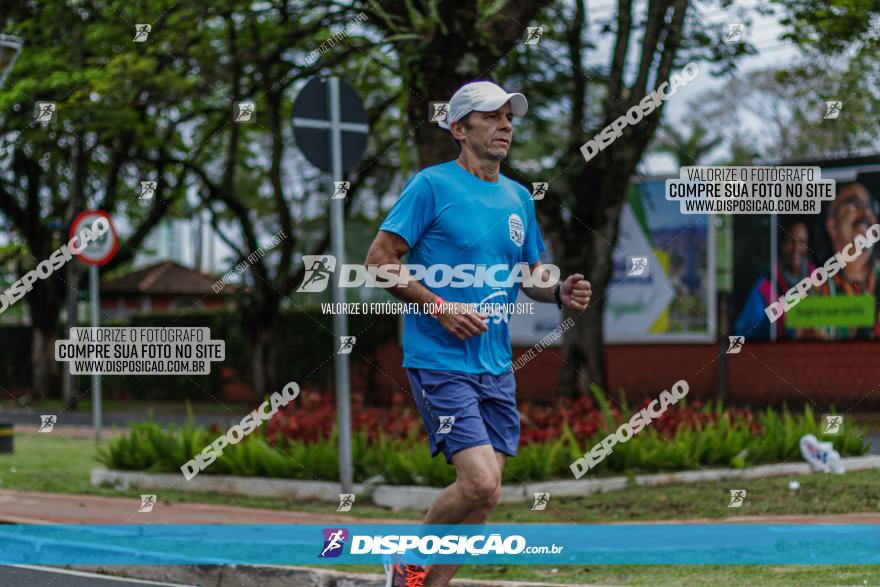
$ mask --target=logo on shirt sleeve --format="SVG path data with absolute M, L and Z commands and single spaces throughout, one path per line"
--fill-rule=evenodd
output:
M 524 242 L 524 225 L 521 218 L 516 214 L 511 214 L 508 219 L 509 227 L 509 235 L 512 241 L 518 246 L 522 246 Z

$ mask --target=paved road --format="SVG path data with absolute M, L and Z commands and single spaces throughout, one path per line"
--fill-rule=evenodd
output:
M 75 587 L 141 587 L 146 585 L 174 587 L 180 587 L 180 584 L 111 577 L 95 574 L 56 568 L 25 565 L 17 566 L 0 566 L 0 587 Z

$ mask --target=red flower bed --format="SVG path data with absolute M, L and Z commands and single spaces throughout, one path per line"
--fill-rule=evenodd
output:
M 575 400 L 561 398 L 551 405 L 536 405 L 522 402 L 518 405 L 521 416 L 521 445 L 541 442 L 558 438 L 566 422 L 580 442 L 607 430 L 605 418 L 592 397 L 585 396 Z M 278 434 L 293 439 L 310 442 L 329 437 L 336 423 L 335 396 L 304 389 L 296 403 L 281 410 L 264 428 L 266 437 L 272 440 Z M 375 441 L 381 433 L 388 439 L 404 439 L 414 433 L 421 438 L 425 433 L 424 426 L 411 398 L 397 392 L 390 407 L 367 407 L 360 394 L 352 394 L 352 430 L 366 430 L 369 439 Z M 671 406 L 664 416 L 650 423 L 663 437 L 671 438 L 680 425 L 699 430 L 718 420 L 719 414 L 715 412 L 702 412 L 702 402 L 697 401 L 683 408 Z M 761 431 L 749 409 L 728 408 L 720 415 L 734 420 L 742 417 L 756 435 Z M 615 426 L 622 424 L 626 419 L 614 403 L 611 409 Z M 645 400 L 632 408 L 631 414 L 648 406 L 651 400 Z

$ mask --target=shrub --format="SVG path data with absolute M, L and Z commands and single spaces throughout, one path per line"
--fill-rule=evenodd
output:
M 724 410 L 719 402 L 689 405 L 681 402 L 626 443 L 618 444 L 594 471 L 596 475 L 684 470 L 705 467 L 739 467 L 787 461 L 801 461 L 799 440 L 806 433 L 822 438 L 816 418 L 808 406 L 800 414 L 769 409 L 754 414 L 748 409 Z M 334 409 L 320 394 L 301 392 L 302 403 L 284 408 L 261 431 L 226 449 L 220 458 L 200 474 L 224 474 L 280 478 L 338 480 L 338 459 Z M 593 398 L 582 398 L 575 402 L 559 402 L 569 411 L 553 413 L 553 408 L 522 407 L 524 428 L 517 458 L 507 460 L 505 482 L 525 482 L 572 478 L 569 465 L 628 418 L 631 410 L 613 408 L 599 388 L 593 388 Z M 387 483 L 444 486 L 454 481 L 454 469 L 441 457 L 431 458 L 420 422 L 409 407 L 398 406 L 391 411 L 365 407 L 356 400 L 353 412 L 353 456 L 355 480 L 361 482 L 381 474 Z M 197 427 L 191 421 L 183 427 L 164 429 L 152 421 L 135 424 L 129 437 L 115 437 L 99 454 L 99 462 L 112 469 L 174 472 L 224 431 Z M 830 438 L 841 456 L 863 455 L 869 448 L 858 428 L 847 424 L 842 435 Z

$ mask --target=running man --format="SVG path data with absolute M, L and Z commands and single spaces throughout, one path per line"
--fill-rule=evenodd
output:
M 407 285 L 388 288 L 401 301 L 440 308 L 433 315 L 411 314 L 404 315 L 404 360 L 416 404 L 426 426 L 433 457 L 441 452 L 456 469 L 457 480 L 442 492 L 424 519 L 425 524 L 484 524 L 500 497 L 502 473 L 506 458 L 516 456 L 520 430 L 506 312 L 492 318 L 467 306 L 488 300 L 505 304 L 515 302 L 519 284 L 504 288 L 481 284 L 470 287 L 455 287 L 455 282 L 430 290 L 406 271 Z M 513 138 L 513 117 L 527 114 L 527 100 L 519 93 L 510 94 L 491 82 L 473 82 L 458 89 L 449 102 L 447 119 L 439 124 L 450 132 L 461 150 L 458 159 L 429 167 L 412 177 L 382 225 L 368 253 L 365 265 L 399 265 L 408 253 L 408 263 L 428 267 L 440 265 L 504 266 L 494 277 L 503 282 L 517 264 L 526 263 L 532 275 L 540 272 L 540 255 L 544 247 L 529 190 L 499 173 L 500 163 L 507 155 Z M 580 273 L 546 287 L 522 287 L 530 298 L 583 312 L 591 298 L 591 286 Z M 432 566 L 428 569 L 416 564 L 388 564 L 388 587 L 446 586 L 451 580 L 458 566 Z

